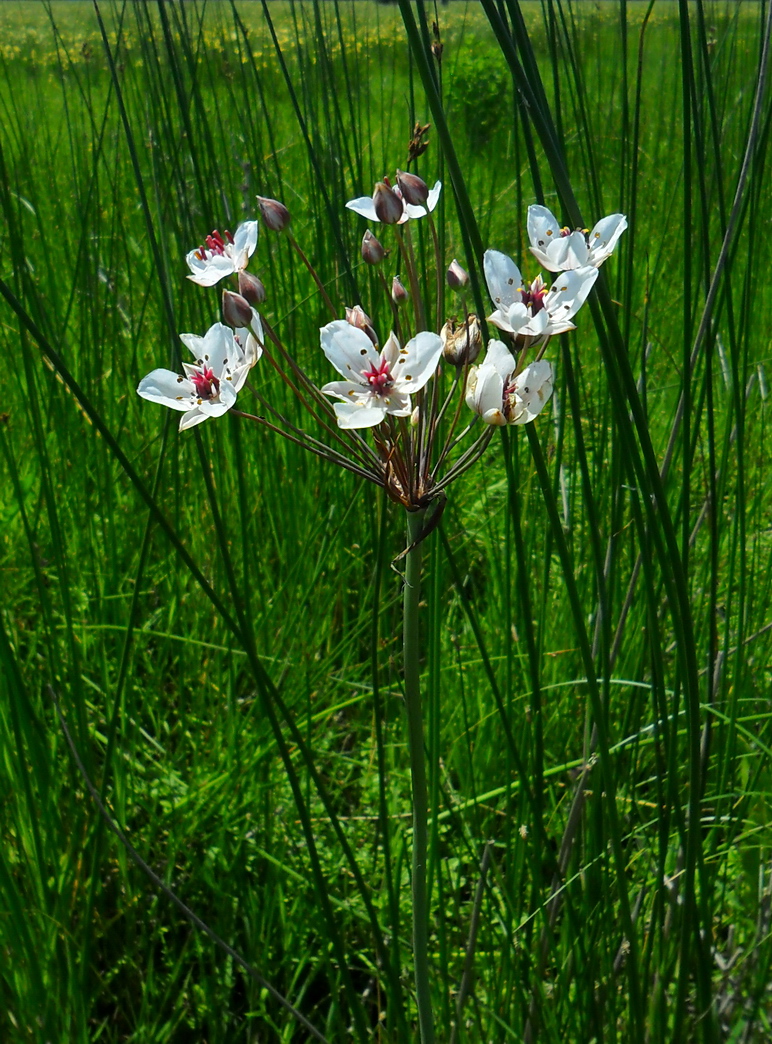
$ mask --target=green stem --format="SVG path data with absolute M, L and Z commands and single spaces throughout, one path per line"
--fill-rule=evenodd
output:
M 407 512 L 407 537 L 409 549 L 406 560 L 403 612 L 404 689 L 408 721 L 413 813 L 412 877 L 412 897 L 414 974 L 421 1044 L 434 1044 L 435 1038 L 430 994 L 428 952 L 427 849 L 428 835 L 428 797 L 419 675 L 420 643 L 419 636 L 419 608 L 421 573 L 422 545 L 413 546 L 421 535 L 425 510 Z

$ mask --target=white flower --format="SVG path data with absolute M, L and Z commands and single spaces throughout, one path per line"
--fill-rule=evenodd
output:
M 429 191 L 426 206 L 407 204 L 402 197 L 402 193 L 398 186 L 392 187 L 392 192 L 402 200 L 403 208 L 402 217 L 395 223 L 402 224 L 409 220 L 424 217 L 429 212 L 433 212 L 438 203 L 442 185 L 438 180 Z M 374 202 L 372 197 L 365 196 L 354 199 L 344 204 L 347 208 L 373 222 L 381 222 L 376 213 Z
M 234 405 L 237 395 L 247 378 L 249 370 L 263 351 L 250 332 L 242 345 L 229 327 L 216 322 L 203 337 L 184 333 L 180 337 L 196 359 L 196 365 L 183 363 L 184 376 L 165 369 L 157 369 L 142 379 L 137 389 L 138 394 L 145 399 L 165 405 L 184 414 L 180 421 L 179 430 L 189 428 L 211 417 L 222 415 Z
M 601 219 L 590 232 L 583 230 L 572 231 L 566 227 L 561 228 L 550 210 L 540 205 L 531 205 L 528 210 L 527 226 L 531 251 L 543 267 L 553 272 L 578 269 L 588 265 L 597 268 L 611 255 L 621 235 L 627 227 L 626 217 L 618 213 L 609 215 Z
M 204 244 L 186 255 L 186 260 L 192 274 L 187 277 L 200 286 L 212 286 L 227 276 L 245 269 L 256 247 L 258 235 L 258 222 L 253 220 L 240 224 L 233 236 L 226 230 L 224 240 L 216 229 L 207 237 Z
M 484 256 L 484 270 L 489 293 L 497 307 L 488 320 L 504 331 L 524 337 L 541 338 L 556 335 L 575 328 L 570 320 L 585 301 L 598 275 L 597 269 L 589 266 L 562 273 L 548 292 L 540 276 L 531 284 L 524 283 L 517 265 L 506 255 L 494 250 L 487 250 Z
M 551 396 L 553 389 L 553 373 L 551 364 L 546 359 L 532 363 L 515 376 L 516 360 L 501 340 L 491 340 L 488 345 L 486 356 L 482 364 L 471 368 L 468 375 L 465 398 L 468 406 L 482 417 L 485 423 L 499 426 L 530 423 L 541 411 Z
M 336 320 L 321 329 L 321 346 L 327 358 L 346 380 L 327 383 L 322 389 L 323 393 L 344 400 L 333 405 L 340 428 L 361 428 L 373 426 L 383 421 L 387 414 L 399 417 L 409 417 L 413 411 L 409 395 L 422 389 L 434 373 L 442 350 L 442 342 L 437 334 L 422 331 L 402 349 L 392 332 L 379 354 L 366 333 L 343 320 Z

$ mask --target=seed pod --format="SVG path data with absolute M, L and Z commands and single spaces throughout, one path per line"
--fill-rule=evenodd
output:
M 290 213 L 284 204 L 274 199 L 258 196 L 256 197 L 260 208 L 263 222 L 267 228 L 273 231 L 281 232 L 288 227 L 291 219 Z
M 378 182 L 375 186 L 373 194 L 373 205 L 379 221 L 386 224 L 395 224 L 399 222 L 404 212 L 403 200 L 384 182 Z
M 454 366 L 461 367 L 468 365 L 476 359 L 482 349 L 482 338 L 478 320 L 476 315 L 470 314 L 465 322 L 459 323 L 453 319 L 447 321 L 439 334 L 443 345 L 443 357 Z
M 377 238 L 372 234 L 370 230 L 366 230 L 362 242 L 361 253 L 365 262 L 371 265 L 377 265 L 382 261 L 385 255 L 385 250 Z
M 251 304 L 241 295 L 224 289 L 222 299 L 222 311 L 224 322 L 228 325 L 236 329 L 250 326 L 253 317 Z
M 406 303 L 409 298 L 408 292 L 400 280 L 399 277 L 395 276 L 392 282 L 392 288 L 391 293 L 392 299 L 396 305 L 400 306 Z
M 397 170 L 397 183 L 404 199 L 409 205 L 424 206 L 428 197 L 428 187 L 424 181 L 417 175 L 399 170 Z
M 446 275 L 446 280 L 449 287 L 456 291 L 464 289 L 468 285 L 469 279 L 468 273 L 462 267 L 455 258 L 454 258 L 447 270 Z
M 266 293 L 264 285 L 258 277 L 243 270 L 239 272 L 238 287 L 239 285 L 239 293 L 252 305 L 256 307 L 263 303 L 266 298 Z

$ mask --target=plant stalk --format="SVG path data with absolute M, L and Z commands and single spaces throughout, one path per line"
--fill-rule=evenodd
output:
M 419 626 L 419 609 L 422 551 L 422 544 L 415 545 L 422 533 L 425 511 L 407 511 L 407 531 L 408 551 L 406 558 L 403 617 L 404 689 L 408 723 L 412 794 L 413 830 L 412 861 L 412 903 L 414 974 L 421 1044 L 434 1044 L 435 1039 L 430 990 L 428 953 L 429 917 L 427 890 L 428 804 L 428 795 L 419 674 L 420 645 Z

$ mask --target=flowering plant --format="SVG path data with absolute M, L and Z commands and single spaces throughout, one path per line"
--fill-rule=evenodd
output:
M 341 378 L 317 387 L 293 351 L 257 310 L 267 296 L 261 280 L 247 269 L 257 245 L 257 221 L 244 222 L 233 235 L 214 232 L 186 257 L 194 283 L 211 287 L 225 277 L 238 277 L 238 291 L 223 292 L 221 318 L 202 336 L 180 335 L 196 363 L 182 363 L 182 374 L 157 368 L 138 384 L 139 395 L 183 413 L 180 430 L 226 413 L 253 422 L 376 484 L 407 512 L 407 547 L 398 558 L 405 558 L 403 676 L 410 751 L 413 806 L 412 896 L 415 985 L 422 1044 L 432 1044 L 434 1035 L 429 986 L 426 862 L 428 805 L 419 674 L 420 645 L 418 621 L 422 544 L 438 521 L 449 485 L 474 465 L 488 447 L 495 428 L 532 423 L 552 398 L 554 382 L 553 364 L 545 357 L 551 338 L 575 329 L 574 320 L 598 279 L 598 266 L 607 259 L 627 224 L 622 214 L 606 217 L 589 233 L 563 230 L 545 207 L 532 206 L 527 217 L 532 253 L 549 270 L 559 273 L 549 290 L 541 275 L 527 282 L 512 258 L 492 248 L 483 254 L 483 269 L 493 308 L 486 321 L 467 308 L 469 277 L 455 258 L 446 269 L 434 221 L 442 186 L 438 180 L 431 190 L 417 174 L 398 171 L 394 187 L 387 177 L 377 183 L 372 196 L 350 200 L 345 207 L 370 221 L 393 227 L 398 267 L 389 282 L 382 269 L 390 254 L 369 228 L 362 241 L 362 261 L 376 270 L 392 317 L 392 329 L 383 341 L 362 305 L 336 306 L 310 260 L 289 231 L 290 213 L 280 201 L 258 196 L 262 221 L 269 230 L 284 233 L 316 283 L 331 320 L 320 328 L 320 349 Z M 259 360 L 279 373 L 318 430 L 313 434 L 286 418 L 250 378 Z M 410 223 L 425 219 L 435 248 L 435 294 L 425 294 L 413 251 Z M 442 321 L 443 283 L 458 296 L 458 313 Z M 255 413 L 237 407 L 237 396 L 247 390 L 258 405 Z M 487 340 L 487 322 L 498 329 L 501 338 Z

